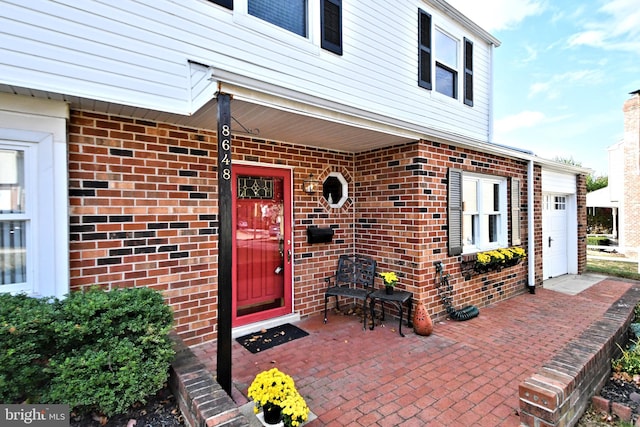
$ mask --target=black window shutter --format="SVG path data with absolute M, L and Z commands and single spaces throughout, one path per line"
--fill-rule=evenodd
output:
M 228 9 L 233 10 L 233 0 L 208 0 L 211 2 L 219 5 Z
M 511 232 L 511 241 L 512 245 L 519 245 L 522 243 L 520 227 L 521 226 L 520 217 L 520 207 L 521 201 L 520 199 L 521 183 L 520 179 L 512 178 L 511 181 L 511 225 L 512 223 Z
M 448 169 L 448 246 L 449 256 L 461 255 L 463 249 L 462 242 L 462 217 L 463 213 L 462 204 L 463 197 L 462 192 L 462 171 L 457 169 Z
M 464 39 L 464 102 L 466 105 L 473 106 L 473 42 L 465 38 Z
M 431 15 L 419 9 L 418 26 L 418 36 L 419 58 L 418 81 L 419 86 L 430 90 L 432 89 L 431 50 Z
M 342 55 L 342 0 L 321 0 L 321 47 L 338 55 Z

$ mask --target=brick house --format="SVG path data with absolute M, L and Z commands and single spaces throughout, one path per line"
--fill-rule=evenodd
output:
M 608 208 L 612 210 L 614 228 L 613 233 L 618 241 L 618 251 L 635 258 L 640 252 L 640 232 L 636 225 L 640 219 L 640 183 L 638 179 L 640 172 L 640 90 L 629 93 L 631 97 L 624 102 L 623 107 L 624 131 L 622 140 L 609 148 L 609 156 L 608 169 L 609 177 L 608 186 L 588 194 L 587 207 L 597 208 L 601 207 Z
M 539 287 L 546 277 L 583 271 L 586 261 L 585 169 L 558 164 L 526 152 L 492 143 L 492 51 L 501 43 L 442 0 L 420 0 L 372 5 L 336 0 L 301 0 L 283 3 L 277 14 L 261 0 L 193 0 L 179 4 L 167 1 L 54 3 L 43 0 L 39 7 L 3 0 L 0 4 L 6 27 L 0 35 L 0 231 L 2 290 L 54 296 L 96 285 L 111 287 L 147 286 L 161 291 L 175 312 L 176 330 L 189 346 L 217 338 L 218 276 L 218 95 L 231 95 L 231 157 L 227 173 L 233 187 L 233 324 L 235 333 L 316 314 L 323 309 L 324 278 L 334 272 L 339 254 L 362 253 L 377 259 L 379 271 L 397 271 L 402 289 L 411 290 L 435 318 L 446 316 L 434 286 L 436 261 L 442 261 L 456 291 L 455 304 L 484 306 Z M 469 269 L 478 251 L 507 246 L 521 246 L 529 253 L 526 263 L 478 276 Z M 307 243 L 308 227 L 332 229 L 331 242 Z

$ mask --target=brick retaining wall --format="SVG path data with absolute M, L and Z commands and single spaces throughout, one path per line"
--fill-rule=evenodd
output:
M 611 372 L 611 359 L 620 355 L 619 345 L 623 345 L 627 339 L 627 331 L 633 318 L 634 307 L 640 299 L 640 287 L 632 287 L 606 311 L 602 319 L 593 324 L 577 338 L 570 342 L 541 367 L 538 372 L 519 385 L 521 427 L 532 427 L 570 426 L 576 423 L 588 405 L 592 396 L 601 389 Z
M 169 384 L 179 406 L 188 427 L 204 426 L 237 427 L 250 427 L 249 422 L 234 402 L 216 381 L 213 376 L 184 343 L 174 331 L 172 338 L 176 352 L 176 357 L 171 368 Z

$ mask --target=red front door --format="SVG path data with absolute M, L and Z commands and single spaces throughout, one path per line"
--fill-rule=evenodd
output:
M 238 326 L 291 313 L 292 309 L 291 263 L 291 178 L 290 170 L 257 166 L 233 165 L 233 194 L 234 198 L 233 217 L 234 238 L 233 243 L 233 326 Z

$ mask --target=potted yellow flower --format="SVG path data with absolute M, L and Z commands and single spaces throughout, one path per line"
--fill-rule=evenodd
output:
M 256 376 L 248 390 L 248 397 L 254 400 L 254 411 L 257 415 L 262 409 L 262 415 L 266 424 L 277 424 L 283 420 L 285 426 L 289 427 L 298 426 L 307 420 L 309 411 L 305 401 L 296 389 L 293 379 L 288 375 L 275 368 L 261 372 Z
M 504 248 L 483 252 L 477 253 L 476 258 L 475 270 L 479 272 L 485 272 L 493 270 L 498 270 L 504 267 L 512 266 L 517 264 L 527 256 L 525 250 L 519 247 L 511 247 L 509 248 Z
M 395 272 L 382 272 L 384 273 L 380 273 L 380 275 L 383 279 L 385 287 L 385 290 L 387 294 L 393 294 L 394 288 L 398 282 L 398 278 Z

